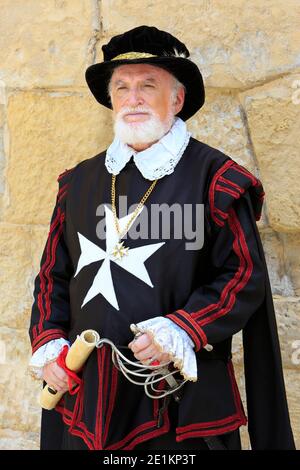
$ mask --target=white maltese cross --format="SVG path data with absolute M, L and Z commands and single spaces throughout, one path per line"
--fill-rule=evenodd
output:
M 110 262 L 114 262 L 118 265 L 144 282 L 151 287 L 154 287 L 146 269 L 144 263 L 150 256 L 162 246 L 165 242 L 150 244 L 134 248 L 127 249 L 123 245 L 124 242 L 119 243 L 119 237 L 114 222 L 113 214 L 110 208 L 104 205 L 105 209 L 106 227 L 106 251 L 105 251 L 78 232 L 79 241 L 81 249 L 81 254 L 79 258 L 76 271 L 74 275 L 75 278 L 82 268 L 96 261 L 103 260 L 103 263 L 95 276 L 93 282 L 84 299 L 81 308 L 98 294 L 102 294 L 105 298 L 115 309 L 119 310 L 119 307 L 115 292 L 111 273 Z M 128 215 L 118 219 L 120 232 L 122 233 L 133 214 Z M 142 207 L 138 212 L 128 227 L 129 230 L 134 221 L 144 207 Z

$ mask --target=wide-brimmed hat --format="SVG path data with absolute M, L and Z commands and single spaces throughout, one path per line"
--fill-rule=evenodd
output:
M 98 102 L 108 108 L 112 109 L 111 103 L 108 93 L 108 84 L 115 67 L 124 64 L 131 64 L 146 63 L 160 67 L 172 74 L 185 86 L 186 92 L 184 104 L 182 110 L 176 115 L 185 121 L 192 116 L 203 106 L 205 99 L 205 93 L 203 79 L 199 69 L 196 64 L 189 59 L 190 54 L 186 46 L 176 38 L 167 32 L 159 30 L 155 27 L 145 26 L 140 26 L 124 33 L 113 37 L 107 44 L 102 46 L 104 62 L 94 64 L 88 67 L 85 73 L 85 77 L 88 85 L 92 93 Z

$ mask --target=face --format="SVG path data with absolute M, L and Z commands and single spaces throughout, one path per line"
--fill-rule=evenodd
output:
M 135 144 L 141 148 L 141 145 L 150 143 L 161 138 L 170 128 L 174 120 L 174 116 L 181 110 L 184 102 L 184 90 L 180 88 L 174 100 L 173 92 L 174 84 L 174 79 L 172 75 L 164 69 L 148 64 L 125 64 L 116 68 L 112 74 L 110 87 L 112 106 L 115 122 L 115 132 L 120 134 L 124 142 L 126 139 L 128 144 Z

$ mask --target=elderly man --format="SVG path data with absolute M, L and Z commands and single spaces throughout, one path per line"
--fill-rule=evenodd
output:
M 260 218 L 264 193 L 261 182 L 252 174 L 225 154 L 193 138 L 184 123 L 203 106 L 205 93 L 201 74 L 184 44 L 168 33 L 153 27 L 142 26 L 115 37 L 103 48 L 104 62 L 90 66 L 86 72 L 87 83 L 96 100 L 113 111 L 115 137 L 108 149 L 63 172 L 58 178 L 59 188 L 39 272 L 36 277 L 30 329 L 33 354 L 30 365 L 32 371 L 55 389 L 66 393 L 53 411 L 43 411 L 41 439 L 41 448 L 86 449 L 241 449 L 239 428 L 248 422 L 235 379 L 231 356 L 231 341 L 234 334 L 243 329 L 249 435 L 253 449 L 293 449 L 294 445 L 287 406 L 275 317 L 265 258 L 255 220 Z M 110 346 L 106 344 L 92 353 L 81 372 L 81 385 L 74 390 L 68 387 L 69 370 L 56 361 L 62 354 L 62 347 L 71 344 L 84 329 L 94 329 L 104 338 L 109 338 L 130 361 L 137 360 L 149 373 L 165 366 L 152 398 L 123 374 L 112 360 Z M 168 373 L 180 387 L 174 393 Z M 157 219 L 152 209 L 160 206 L 162 217 Z M 175 205 L 181 218 L 169 217 Z M 170 393 L 159 396 L 164 389 Z

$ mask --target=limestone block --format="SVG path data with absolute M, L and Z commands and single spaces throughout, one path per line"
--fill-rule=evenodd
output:
M 40 267 L 40 263 L 42 255 L 45 245 L 47 241 L 48 233 L 48 227 L 38 226 L 40 227 L 33 227 L 31 231 L 30 248 L 31 257 L 32 263 L 32 270 L 31 275 L 30 286 L 31 294 L 33 291 L 33 284 L 35 277 L 39 271 Z
M 281 350 L 283 359 L 283 363 L 286 368 L 292 368 L 297 366 L 295 358 L 297 344 L 299 351 L 300 356 L 300 326 L 299 322 L 300 314 L 300 299 L 296 297 L 294 298 L 286 298 L 278 296 L 274 296 L 274 302 L 278 329 L 280 340 Z
M 13 4 L 8 0 L 1 0 L 0 29 L 0 78 L 10 87 L 33 87 L 85 85 L 84 73 L 87 65 L 92 60 L 95 37 L 99 32 L 100 24 L 95 2 L 88 0 L 75 1 L 71 0 L 49 0 L 45 2 L 38 2 L 34 0 L 15 0 Z
M 283 366 L 285 369 L 297 367 L 296 361 L 297 355 L 296 346 L 300 347 L 300 329 L 299 325 L 300 307 L 300 300 L 296 297 L 285 297 L 273 295 L 278 333 L 281 351 Z M 239 366 L 243 363 L 243 356 L 242 333 L 240 332 L 233 336 L 232 350 L 235 363 Z
M 0 285 L 0 302 L 1 308 L 0 325 L 12 326 L 15 328 L 25 328 L 28 322 L 28 312 L 31 302 L 30 286 L 32 271 L 30 249 L 31 244 L 30 227 L 22 226 L 0 224 L 0 276 L 1 280 Z
M 24 433 L 19 431 L 13 431 L 9 429 L 0 429 L 0 450 L 39 450 L 39 433 L 29 432 Z
M 1 79 L 0 82 L 0 209 L 1 211 L 1 206 L 3 203 L 3 197 L 5 185 L 5 177 L 4 173 L 5 163 L 5 104 L 4 100 L 5 98 L 3 94 L 4 92 L 1 86 Z
M 68 92 L 35 92 L 18 92 L 10 96 L 8 102 L 8 118 L 10 137 L 10 152 L 7 173 L 8 196 L 3 215 L 3 220 L 16 223 L 35 224 L 49 224 L 50 217 L 54 206 L 58 187 L 56 180 L 59 174 L 67 168 L 71 168 L 80 161 L 90 158 L 106 149 L 112 138 L 111 133 L 111 112 L 98 104 L 90 93 Z
M 296 445 L 296 449 L 299 450 L 300 448 L 300 387 L 300 383 L 299 364 L 298 367 L 293 369 L 285 369 L 284 374 L 288 403 L 291 423 L 292 428 Z
M 261 236 L 269 275 L 273 295 L 292 296 L 294 295 L 294 290 L 292 280 L 292 272 L 286 272 L 284 249 L 280 234 L 279 234 L 271 230 L 267 231 L 262 231 Z
M 294 289 L 295 295 L 300 296 L 300 234 L 296 233 L 295 234 L 283 233 L 282 236 L 284 251 L 285 267 L 287 275 L 291 278 L 292 284 Z
M 0 327 L 0 341 L 5 350 L 5 355 L 2 354 L 0 365 L 0 394 L 1 398 L 0 405 L 0 419 L 1 427 L 6 429 L 27 432 L 39 432 L 40 422 L 40 408 L 38 405 L 38 399 L 41 389 L 41 382 L 33 380 L 26 369 L 31 356 L 31 349 L 27 330 L 17 330 L 12 328 Z
M 238 163 L 247 167 L 249 171 L 256 172 L 255 165 L 252 156 L 251 148 L 248 140 L 247 131 L 244 125 L 242 110 L 240 104 L 230 92 L 226 93 L 220 93 L 215 89 L 208 89 L 206 95 L 206 102 L 199 112 L 187 122 L 188 127 L 194 137 L 199 140 L 223 152 L 231 157 Z
M 191 53 L 192 60 L 196 61 L 203 73 L 207 86 L 224 88 L 245 87 L 285 72 L 291 71 L 300 66 L 299 59 L 300 38 L 299 34 L 300 6 L 298 0 L 270 0 L 267 4 L 258 0 L 249 1 L 245 0 L 240 1 L 232 0 L 221 2 L 217 0 L 184 0 L 180 2 L 180 14 L 177 0 L 156 0 L 143 0 L 138 2 L 134 0 L 102 0 L 101 11 L 103 30 L 106 39 L 140 25 L 154 25 L 173 34 L 186 44 Z M 102 57 L 99 42 L 97 48 L 101 61 Z
M 300 177 L 300 148 L 299 137 L 300 106 L 297 99 L 295 84 L 300 83 L 300 75 L 293 74 L 283 78 L 241 93 L 240 97 L 246 113 L 252 141 L 259 166 L 261 177 L 266 193 L 266 202 L 270 226 L 275 230 L 285 232 L 300 231 L 300 186 L 298 182 Z

